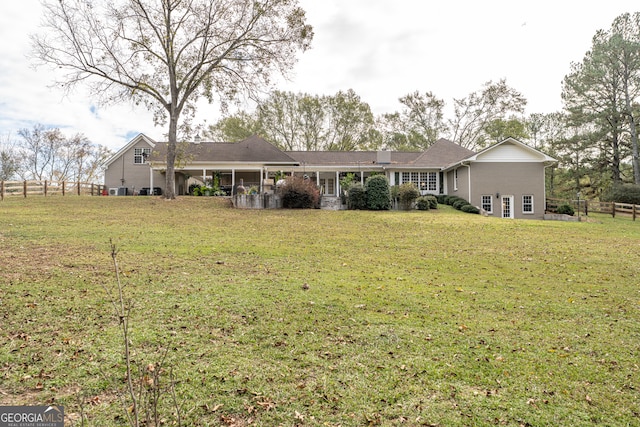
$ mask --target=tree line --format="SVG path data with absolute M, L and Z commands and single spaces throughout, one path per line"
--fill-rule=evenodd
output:
M 521 118 L 526 105 L 526 99 L 503 79 L 497 82 L 489 81 L 479 90 L 463 98 L 454 100 L 453 118 L 444 118 L 445 101 L 430 92 L 423 93 L 416 91 L 399 98 L 402 107 L 400 111 L 374 116 L 369 105 L 353 90 L 340 91 L 333 95 L 314 95 L 274 90 L 251 111 L 241 110 L 225 117 L 204 130 L 205 137 L 216 140 L 233 141 L 241 140 L 253 134 L 259 134 L 282 149 L 293 151 L 337 150 L 341 151 L 360 150 L 374 150 L 382 147 L 399 151 L 423 151 L 440 138 L 445 137 L 471 149 L 482 148 L 509 135 L 523 138 L 525 134 Z
M 0 180 L 24 180 L 51 181 L 98 182 L 102 180 L 103 164 L 112 153 L 108 148 L 91 142 L 87 137 L 80 133 L 65 135 L 59 128 L 47 128 L 43 125 L 37 124 L 30 129 L 26 128 L 19 130 L 17 139 L 7 135 L 0 137 Z
M 222 118 L 205 130 L 205 136 L 216 140 L 237 141 L 253 134 L 260 134 L 284 150 L 376 150 L 382 148 L 403 151 L 423 151 L 440 138 L 447 138 L 469 149 L 480 150 L 507 137 L 514 137 L 557 158 L 560 163 L 548 171 L 548 183 L 551 194 L 574 194 L 583 191 L 586 195 L 599 196 L 608 189 L 627 183 L 640 184 L 640 168 L 638 142 L 640 115 L 640 13 L 627 14 L 616 18 L 609 29 L 597 31 L 592 40 L 592 46 L 581 62 L 571 63 L 569 72 L 562 81 L 563 111 L 524 115 L 527 99 L 503 80 L 487 82 L 478 90 L 463 98 L 451 100 L 450 117 L 445 116 L 446 102 L 432 92 L 415 91 L 399 98 L 401 108 L 397 111 L 374 116 L 369 105 L 352 90 L 342 91 L 330 96 L 278 91 L 272 92 L 252 110 L 242 110 Z
M 600 191 L 627 182 L 639 184 L 638 134 L 640 81 L 640 14 L 621 14 L 609 29 L 597 31 L 582 62 L 573 63 L 562 84 L 563 111 L 525 115 L 526 98 L 503 80 L 489 83 L 465 97 L 453 100 L 445 118 L 445 101 L 431 92 L 417 91 L 400 97 L 400 111 L 374 116 L 368 104 L 351 89 L 323 96 L 277 91 L 258 102 L 256 108 L 228 115 L 205 130 L 208 138 L 234 142 L 256 132 L 285 150 L 360 150 L 365 149 L 424 150 L 442 136 L 475 151 L 511 135 L 559 159 L 558 167 L 548 169 L 550 194 Z M 296 55 L 309 49 L 315 34 L 297 0 L 226 0 L 152 3 L 130 0 L 117 2 L 73 0 L 62 1 L 46 0 L 42 32 L 32 36 L 33 56 L 39 64 L 66 70 L 58 82 L 65 89 L 84 83 L 93 95 L 106 103 L 127 101 L 145 104 L 154 114 L 156 124 L 167 124 L 167 198 L 174 198 L 174 172 L 179 132 L 189 135 L 197 99 L 218 100 L 224 111 L 228 103 L 247 96 L 254 100 L 275 74 L 287 75 L 296 61 Z

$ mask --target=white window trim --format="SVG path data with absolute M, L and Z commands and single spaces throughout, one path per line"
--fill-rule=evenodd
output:
M 534 196 L 529 194 L 522 196 L 522 211 L 524 215 L 529 215 L 534 214 L 535 209 L 534 208 Z M 525 197 L 530 197 L 531 199 L 531 204 L 530 202 L 531 208 L 531 210 L 529 211 L 525 211 Z
M 490 210 L 484 210 L 489 214 L 493 214 L 493 196 L 491 195 L 481 195 L 481 202 L 480 206 L 484 209 L 484 205 L 483 198 L 488 197 L 489 200 Z
M 454 191 L 457 191 L 458 189 L 458 168 L 454 169 Z
M 145 164 L 143 154 L 146 153 L 148 157 L 151 153 L 151 148 L 147 148 L 137 147 L 135 148 L 134 149 L 134 162 L 133 160 L 134 165 L 141 165 Z M 138 162 L 137 163 L 136 159 L 141 158 L 142 161 Z

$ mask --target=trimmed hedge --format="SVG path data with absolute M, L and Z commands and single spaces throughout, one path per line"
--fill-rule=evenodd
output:
M 424 197 L 428 200 L 430 209 L 437 209 L 438 205 L 438 200 L 436 196 L 430 195 L 428 195 Z
M 469 204 L 466 200 L 460 199 L 456 200 L 455 200 L 452 205 L 455 209 L 460 210 L 461 210 L 462 207 Z
M 466 213 L 479 214 L 480 212 L 478 208 L 469 204 L 467 204 L 463 206 L 462 207 L 460 210 Z
M 359 210 L 367 210 L 367 198 L 365 188 L 359 183 L 355 183 L 349 190 L 347 199 L 348 209 Z
M 420 197 L 420 193 L 414 183 L 408 182 L 410 183 L 405 183 L 399 186 L 398 195 L 401 207 L 405 210 L 409 210 L 416 199 Z
M 423 196 L 416 199 L 416 208 L 419 210 L 429 210 L 430 208 L 430 203 L 426 196 Z
M 391 199 L 388 179 L 383 175 L 375 175 L 368 178 L 365 183 L 366 205 L 369 210 L 387 210 L 391 209 Z
M 422 196 L 417 198 L 416 203 L 416 208 L 420 210 L 424 210 L 437 209 L 438 205 L 438 201 L 436 197 L 437 196 L 429 195 L 425 195 L 427 196 Z

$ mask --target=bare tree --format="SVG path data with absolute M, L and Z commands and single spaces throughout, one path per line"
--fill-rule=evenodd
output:
M 91 91 L 105 102 L 131 101 L 144 104 L 155 113 L 156 123 L 165 123 L 169 118 L 165 198 L 175 198 L 175 167 L 179 127 L 187 125 L 194 112 L 196 100 L 204 96 L 211 103 L 216 95 L 224 103 L 244 92 L 252 96 L 262 87 L 270 83 L 270 77 L 275 71 L 286 75 L 295 62 L 297 51 L 308 49 L 313 36 L 312 28 L 305 23 L 305 14 L 296 0 L 94 0 L 45 0 L 44 32 L 32 38 L 35 57 L 40 63 L 49 64 L 67 71 L 60 82 L 69 87 L 88 82 Z
M 20 167 L 20 158 L 15 146 L 15 142 L 9 134 L 0 137 L 0 181 L 12 179 L 19 171 Z
M 18 133 L 22 139 L 21 152 L 24 164 L 23 177 L 25 179 L 29 178 L 37 180 L 50 180 L 55 178 L 56 164 L 58 154 L 63 143 L 64 138 L 59 129 L 47 129 L 41 124 L 36 124 L 32 129 L 22 128 Z
M 468 97 L 460 99 L 454 99 L 454 119 L 449 121 L 449 125 L 453 140 L 465 147 L 471 149 L 482 148 L 487 140 L 485 132 L 487 124 L 497 119 L 506 119 L 510 114 L 523 113 L 527 101 L 520 93 L 507 85 L 503 79 L 496 83 L 490 81 L 485 84 L 482 90 L 472 93 Z
M 92 182 L 100 179 L 102 165 L 111 153 L 106 147 L 94 144 L 85 136 L 79 133 L 69 137 L 65 136 L 58 128 L 47 129 L 41 124 L 37 124 L 31 129 L 23 129 L 19 131 L 21 142 L 17 144 L 20 152 L 20 161 L 22 165 L 20 171 L 23 179 L 48 180 L 84 182 Z

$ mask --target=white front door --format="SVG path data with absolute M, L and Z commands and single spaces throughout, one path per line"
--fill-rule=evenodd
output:
M 514 197 L 512 196 L 502 196 L 502 218 L 509 218 L 513 219 L 514 217 L 513 205 Z

